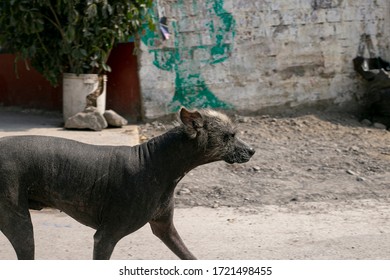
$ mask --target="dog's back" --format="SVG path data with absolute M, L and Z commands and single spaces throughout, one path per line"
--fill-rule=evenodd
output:
M 92 214 L 103 202 L 103 198 L 110 180 L 115 180 L 115 176 L 109 177 L 110 168 L 115 169 L 114 159 L 119 158 L 113 155 L 122 149 L 109 146 L 95 146 L 61 138 L 38 136 L 18 136 L 0 138 L 0 196 L 6 196 L 7 200 L 16 206 L 22 205 L 31 209 L 40 209 L 44 207 L 53 207 L 65 212 L 72 216 L 73 212 L 83 213 L 84 222 L 91 226 L 96 223 Z

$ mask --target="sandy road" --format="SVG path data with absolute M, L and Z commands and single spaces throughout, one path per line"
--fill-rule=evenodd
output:
M 390 208 L 389 204 L 372 200 L 360 200 L 341 204 L 317 203 L 299 203 L 286 206 L 266 206 L 254 209 L 244 208 L 232 209 L 223 207 L 216 209 L 199 207 L 193 208 L 180 208 L 176 210 L 175 217 L 176 225 L 187 245 L 199 259 L 369 259 L 390 259 Z M 36 259 L 90 259 L 92 255 L 93 239 L 94 230 L 84 226 L 56 210 L 32 211 L 36 244 Z M 111 259 L 177 259 L 151 232 L 147 225 L 138 231 L 126 237 L 119 242 Z M 0 259 L 16 259 L 16 255 L 5 236 L 0 233 Z

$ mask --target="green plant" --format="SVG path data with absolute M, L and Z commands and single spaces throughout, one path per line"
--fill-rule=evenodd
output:
M 89 73 L 98 74 L 111 70 L 107 63 L 109 55 L 114 45 L 121 41 L 125 41 L 139 31 L 145 21 L 153 26 L 152 18 L 148 14 L 148 10 L 152 5 L 152 0 L 46 0 L 8 0 L 0 2 L 0 45 L 7 48 L 11 52 L 17 54 L 17 59 L 25 59 L 50 82 L 55 86 L 64 71 L 78 74 Z

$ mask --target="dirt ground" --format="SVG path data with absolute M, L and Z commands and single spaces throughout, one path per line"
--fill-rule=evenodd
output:
M 390 133 L 379 124 L 359 120 L 357 116 L 351 114 L 335 112 L 306 112 L 272 116 L 266 115 L 246 117 L 240 116 L 232 116 L 237 122 L 241 138 L 252 145 L 256 149 L 256 153 L 248 163 L 231 165 L 221 162 L 198 167 L 187 175 L 178 186 L 176 194 L 178 207 L 188 208 L 198 206 L 214 209 L 235 209 L 241 219 L 257 217 L 258 233 L 261 237 L 261 230 L 269 228 L 269 220 L 260 222 L 262 217 L 269 215 L 275 224 L 274 232 L 270 232 L 271 240 L 281 234 L 279 251 L 273 253 L 256 250 L 254 255 L 249 254 L 242 256 L 251 258 L 312 259 L 322 258 L 339 259 L 390 259 L 389 231 L 390 203 Z M 140 127 L 141 140 L 146 140 L 170 128 L 172 123 L 155 122 Z M 269 242 L 260 238 L 257 243 L 262 249 Z M 243 223 L 240 230 L 246 235 L 250 229 Z M 288 220 L 293 228 L 284 223 Z M 252 243 L 244 239 L 243 243 Z M 333 240 L 333 233 L 338 237 Z
M 214 163 L 196 168 L 184 177 L 176 189 L 176 204 L 175 223 L 185 242 L 194 254 L 201 259 L 390 259 L 390 135 L 388 131 L 360 121 L 351 114 L 324 112 L 306 112 L 299 114 L 244 116 L 233 116 L 237 121 L 240 137 L 256 149 L 256 153 L 248 163 L 230 165 L 223 162 Z M 75 222 L 63 214 L 53 210 L 33 212 L 37 259 L 89 259 L 92 254 L 92 230 Z M 113 259 L 177 259 L 157 238 L 155 238 L 147 225 L 139 231 L 121 240 L 113 254 Z M 170 121 L 157 121 L 139 126 L 140 141 L 145 141 L 165 131 L 175 124 Z M 14 259 L 15 255 L 4 236 L 0 233 L 0 259 Z
M 360 122 L 356 116 L 350 114 L 332 113 L 311 113 L 271 116 L 266 115 L 251 117 L 235 116 L 239 132 L 239 137 L 254 147 L 257 152 L 248 163 L 231 165 L 223 162 L 214 163 L 196 168 L 183 179 L 177 189 L 177 206 L 183 207 L 203 206 L 217 208 L 222 206 L 243 208 L 252 213 L 256 213 L 265 205 L 275 205 L 289 207 L 296 209 L 299 203 L 328 203 L 337 208 L 337 205 L 367 199 L 388 203 L 390 196 L 390 134 L 386 129 L 377 129 L 374 125 Z M 163 132 L 171 127 L 172 123 L 155 122 L 140 127 L 140 139 L 144 141 Z

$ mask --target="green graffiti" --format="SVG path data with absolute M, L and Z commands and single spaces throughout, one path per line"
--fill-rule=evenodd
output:
M 201 74 L 201 69 L 206 65 L 213 65 L 224 61 L 230 57 L 233 48 L 232 44 L 235 34 L 235 21 L 232 15 L 223 9 L 224 0 L 205 0 L 203 4 L 199 4 L 197 0 L 192 0 L 192 5 L 188 4 L 184 5 L 184 0 L 178 0 L 173 7 L 177 12 L 176 21 L 171 22 L 171 32 L 173 36 L 173 47 L 158 47 L 156 43 L 161 39 L 158 28 L 155 32 L 145 27 L 144 35 L 141 38 L 143 43 L 149 47 L 149 52 L 154 55 L 154 59 L 153 64 L 160 69 L 166 71 L 173 71 L 175 74 L 175 93 L 169 107 L 172 111 L 176 111 L 182 106 L 190 108 L 205 108 L 207 107 L 228 109 L 233 107 L 231 105 L 218 99 L 210 90 Z M 193 22 L 194 15 L 198 15 L 196 17 L 199 22 Z M 156 22 L 158 22 L 157 14 L 154 14 Z

